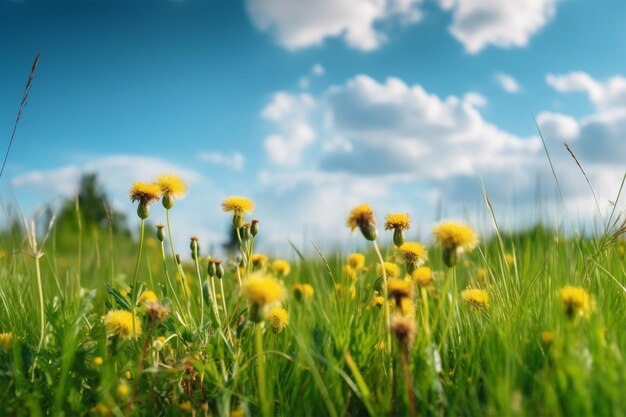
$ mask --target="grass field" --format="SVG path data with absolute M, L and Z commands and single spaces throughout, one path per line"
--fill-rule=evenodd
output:
M 71 235 L 52 224 L 50 230 L 35 231 L 30 223 L 0 236 L 0 415 L 64 415 L 363 416 L 368 415 L 487 416 L 626 416 L 624 397 L 626 382 L 626 286 L 624 225 L 617 211 L 603 220 L 606 229 L 593 236 L 567 235 L 547 223 L 516 234 L 501 233 L 494 225 L 492 237 L 476 240 L 470 227 L 458 223 L 445 233 L 436 225 L 434 244 L 378 247 L 372 233 L 398 234 L 396 242 L 401 243 L 400 231 L 383 230 L 385 213 L 380 213 L 375 226 L 366 206 L 357 207 L 348 220 L 355 229 L 355 239 L 364 240 L 362 257 L 339 251 L 303 256 L 295 246 L 292 257 L 281 263 L 255 253 L 253 228 L 242 224 L 251 220 L 245 198 L 224 201 L 241 238 L 241 253 L 216 265 L 191 239 L 190 247 L 171 248 L 167 224 L 160 233 L 146 222 L 142 242 L 109 234 L 105 230 L 83 230 Z M 132 188 L 142 218 L 151 202 L 153 211 L 165 209 L 155 200 L 165 190 L 164 205 L 176 211 L 176 188 L 155 190 L 142 183 Z M 337 235 L 348 233 L 344 225 L 337 225 Z M 381 259 L 394 264 L 380 268 Z M 259 237 L 267 232 L 260 223 Z

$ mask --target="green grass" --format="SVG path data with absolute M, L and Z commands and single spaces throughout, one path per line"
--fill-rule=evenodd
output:
M 166 320 L 151 329 L 143 307 L 136 308 L 144 330 L 137 340 L 108 336 L 102 318 L 108 310 L 128 308 L 138 243 L 94 229 L 72 234 L 53 228 L 40 257 L 45 313 L 45 339 L 40 341 L 40 313 L 35 260 L 20 228 L 0 235 L 0 331 L 14 335 L 7 352 L 0 348 L 0 415 L 185 415 L 187 407 L 197 415 L 229 416 L 233 410 L 262 416 L 255 325 L 247 320 L 247 301 L 240 296 L 235 259 L 225 262 L 224 284 L 228 319 L 219 301 L 220 328 L 210 304 L 204 306 L 204 318 L 200 318 L 202 293 L 192 258 L 183 252 L 183 265 L 189 292 L 184 291 L 171 256 L 165 262 L 181 307 L 175 301 L 166 278 L 160 244 L 149 226 L 139 273 L 140 286 L 154 291 L 171 311 Z M 426 289 L 431 343 L 423 323 L 424 305 L 416 289 L 414 297 L 417 332 L 409 352 L 409 368 L 413 383 L 409 388 L 420 416 L 461 415 L 523 416 L 626 415 L 623 393 L 626 385 L 626 318 L 624 241 L 616 238 L 617 226 L 596 236 L 564 236 L 549 228 L 540 226 L 523 233 L 500 235 L 483 242 L 450 272 L 443 264 L 441 248 L 428 247 L 434 280 Z M 368 249 L 366 267 L 354 283 L 342 274 L 348 253 L 335 252 L 303 257 L 294 249 L 290 274 L 283 279 L 288 290 L 295 283 L 309 283 L 316 289 L 312 299 L 299 301 L 290 295 L 284 304 L 290 315 L 289 327 L 277 335 L 266 325 L 262 337 L 266 392 L 266 416 L 314 416 L 409 415 L 408 399 L 398 342 L 394 339 L 391 353 L 376 348 L 388 332 L 382 308 L 370 306 L 374 290 L 381 290 L 381 279 L 376 277 L 376 253 Z M 592 295 L 595 307 L 589 315 L 571 320 L 564 311 L 558 290 L 567 285 L 581 286 Z M 459 293 L 467 287 L 483 288 L 490 294 L 489 308 L 478 308 L 460 301 Z M 394 260 L 394 248 L 382 247 L 383 257 Z M 206 257 L 199 266 L 202 281 L 206 280 Z M 554 335 L 552 343 L 542 339 L 542 331 Z M 164 345 L 155 341 L 158 336 L 168 338 Z M 103 359 L 101 366 L 94 363 L 95 356 Z M 456 287 L 448 280 L 456 276 Z M 355 286 L 353 299 L 349 286 Z

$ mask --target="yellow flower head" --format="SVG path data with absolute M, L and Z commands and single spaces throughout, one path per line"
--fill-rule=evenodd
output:
M 249 198 L 238 196 L 230 196 L 223 200 L 222 207 L 223 211 L 227 212 L 231 212 L 237 215 L 242 216 L 244 213 L 253 211 L 255 206 L 253 202 Z
M 101 366 L 103 363 L 103 358 L 101 356 L 97 356 L 92 359 L 92 364 L 95 366 Z
M 9 349 L 11 345 L 13 338 L 13 337 L 12 333 L 8 332 L 3 332 L 5 333 L 0 333 L 0 345 L 4 351 L 6 353 Z
M 275 260 L 272 264 L 272 269 L 277 276 L 281 277 L 285 277 L 290 273 L 291 269 L 289 262 L 288 262 L 284 260 Z
M 243 408 L 244 407 L 239 406 L 238 408 L 234 409 L 230 412 L 230 417 L 245 417 L 245 412 Z
M 282 302 L 286 297 L 287 294 L 284 286 L 281 281 L 269 275 L 257 273 L 258 274 L 253 274 L 243 282 L 241 289 L 242 293 L 251 304 L 255 304 L 260 307 L 271 305 Z
M 267 318 L 272 328 L 275 333 L 279 333 L 286 328 L 289 323 L 289 313 L 284 308 L 280 307 L 273 307 L 269 312 Z
M 395 299 L 398 306 L 403 298 L 409 298 L 412 296 L 413 286 L 413 282 L 405 279 L 392 278 L 388 280 L 387 290 L 389 298 Z
M 385 224 L 385 230 L 399 229 L 400 230 L 409 230 L 410 226 L 410 219 L 408 214 L 389 214 L 386 219 Z
M 96 415 L 98 416 L 107 417 L 112 415 L 111 409 L 105 404 L 99 401 L 96 405 L 90 408 L 90 414 Z
M 423 264 L 428 258 L 428 253 L 426 249 L 422 244 L 415 242 L 406 242 L 397 249 L 400 259 L 407 265 L 408 269 L 412 271 Z M 412 268 L 408 268 L 410 264 Z
M 142 305 L 158 301 L 158 297 L 157 296 L 154 292 L 150 290 L 145 290 L 140 296 L 138 300 L 138 304 Z
M 372 299 L 370 304 L 371 306 L 380 308 L 383 306 L 384 302 L 384 298 L 383 296 L 375 295 Z
M 361 204 L 353 209 L 348 216 L 346 224 L 353 232 L 358 227 L 365 238 L 371 241 L 376 240 L 377 236 L 377 232 L 375 227 L 376 221 L 372 208 L 367 204 Z
M 183 197 L 187 191 L 187 187 L 185 183 L 181 178 L 174 174 L 166 173 L 158 176 L 155 182 L 164 196 L 170 196 L 178 198 Z
M 250 258 L 253 268 L 258 269 L 262 268 L 266 265 L 268 261 L 268 257 L 266 255 L 262 254 L 254 253 L 256 254 L 252 254 Z
M 429 285 L 432 279 L 432 273 L 430 267 L 423 266 L 416 269 L 412 274 L 412 278 L 417 284 L 421 286 L 425 286 Z
M 191 402 L 191 401 L 188 400 L 179 404 L 179 406 L 180 410 L 185 412 L 188 413 L 192 413 L 193 411 L 193 406 Z
M 438 244 L 445 248 L 457 250 L 460 249 L 467 252 L 471 252 L 478 244 L 478 234 L 470 227 L 468 225 L 451 221 L 441 221 L 433 227 L 432 232 Z
M 298 300 L 307 300 L 312 298 L 314 294 L 314 287 L 309 284 L 295 284 L 292 286 L 292 290 L 294 297 Z
M 363 268 L 365 264 L 365 257 L 363 254 L 359 253 L 353 253 L 348 256 L 348 265 L 352 268 L 356 270 L 359 270 Z
M 588 292 L 582 288 L 571 286 L 566 286 L 561 289 L 561 298 L 565 312 L 571 318 L 588 314 L 592 309 L 592 299 Z
M 141 322 L 135 315 L 134 326 L 134 333 L 133 330 L 133 318 L 131 312 L 123 310 L 112 310 L 108 312 L 104 318 L 104 324 L 107 330 L 107 334 L 124 338 L 138 337 L 141 333 Z
M 477 307 L 481 307 L 488 308 L 489 306 L 489 296 L 487 291 L 479 289 L 467 289 L 461 292 L 461 299 L 465 302 L 473 306 Z
M 152 183 L 138 182 L 134 182 L 129 192 L 129 195 L 132 202 L 138 201 L 142 204 L 150 204 L 156 201 L 160 198 L 161 194 L 160 190 L 158 186 Z
M 542 344 L 546 345 L 550 345 L 555 340 L 555 336 L 554 332 L 550 331 L 542 331 L 540 337 Z
M 356 270 L 352 267 L 349 265 L 344 265 L 343 269 L 344 275 L 347 278 L 351 280 L 356 280 L 357 278 L 357 270 Z
M 400 267 L 394 263 L 390 262 L 384 262 L 384 270 L 388 279 L 396 278 L 400 276 Z M 376 270 L 377 272 L 377 276 L 381 278 L 383 274 L 383 270 L 380 264 L 377 264 Z
M 117 386 L 116 392 L 119 398 L 125 398 L 130 392 L 130 390 L 127 384 L 123 383 Z

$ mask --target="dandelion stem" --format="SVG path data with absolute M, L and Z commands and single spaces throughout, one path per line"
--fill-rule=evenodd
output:
M 161 252 L 163 261 L 164 269 L 167 281 L 174 298 L 176 305 L 181 316 L 184 316 L 184 313 L 176 292 L 173 285 L 171 278 L 168 271 L 164 244 L 165 243 L 161 242 Z M 187 323 L 182 323 L 185 324 Z
M 135 306 L 137 297 L 137 283 L 138 275 L 143 247 L 144 239 L 145 219 L 141 218 L 140 234 L 140 238 L 138 254 L 136 262 L 135 270 L 133 279 L 133 283 L 131 291 L 131 307 L 132 321 L 133 335 L 136 336 L 135 321 L 136 314 L 135 310 Z
M 255 323 L 257 355 L 257 372 L 259 391 L 259 399 L 261 404 L 262 414 L 265 417 L 270 417 L 272 413 L 270 406 L 267 400 L 267 395 L 265 375 L 265 358 L 263 354 L 263 334 L 262 323 Z
M 409 365 L 409 348 L 408 343 L 406 340 L 401 343 L 401 358 L 404 375 L 407 398 L 411 417 L 416 417 L 417 415 L 414 396 L 412 388 L 413 386 L 412 378 Z
M 197 243 L 194 247 L 194 260 L 195 264 L 199 288 L 201 313 L 200 318 L 200 328 L 204 327 L 204 298 L 202 292 L 202 280 L 199 263 L 198 256 L 198 248 Z M 220 317 L 217 317 L 218 322 Z
M 382 273 L 383 279 L 383 289 L 384 301 L 383 303 L 385 311 L 385 329 L 387 342 L 386 345 L 386 350 L 388 353 L 389 358 L 391 358 L 391 344 L 392 342 L 390 326 L 391 323 L 390 318 L 390 309 L 389 305 L 388 296 L 387 275 L 385 269 L 384 260 L 381 253 L 376 240 L 372 241 L 381 266 Z M 393 369 L 390 367 L 391 374 L 393 373 Z
M 172 258 L 176 266 L 177 272 L 181 278 L 181 283 L 183 290 L 183 295 L 185 296 L 187 303 L 187 308 L 189 316 L 195 326 L 195 322 L 191 313 L 190 298 L 188 292 L 187 293 L 186 278 L 182 265 L 179 264 L 176 259 L 176 255 L 173 242 L 170 221 L 169 213 L 170 209 L 166 209 L 166 219 L 168 234 L 169 241 L 171 250 Z

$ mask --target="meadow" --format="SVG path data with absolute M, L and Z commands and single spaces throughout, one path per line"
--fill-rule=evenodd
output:
M 605 226 L 593 235 L 566 234 L 558 225 L 543 224 L 510 234 L 500 230 L 486 198 L 485 210 L 493 221 L 492 235 L 480 237 L 469 223 L 451 220 L 432 225 L 432 243 L 425 245 L 412 241 L 411 219 L 404 213 L 378 213 L 366 204 L 355 207 L 337 227 L 337 235 L 353 232 L 363 243 L 361 254 L 337 250 L 310 254 L 295 246 L 289 259 L 273 259 L 255 250 L 255 239 L 268 232 L 253 216 L 253 202 L 244 197 L 228 197 L 219 208 L 233 225 L 239 245 L 237 252 L 226 259 L 214 259 L 192 236 L 187 247 L 172 247 L 169 212 L 176 209 L 186 185 L 175 175 L 163 175 L 153 183 L 128 184 L 139 216 L 129 221 L 141 230 L 139 239 L 116 235 L 107 227 L 91 230 L 80 227 L 81 208 L 75 210 L 78 231 L 69 233 L 53 221 L 42 226 L 26 221 L 0 233 L 0 415 L 65 416 L 83 415 L 310 416 L 626 416 L 624 393 L 626 382 L 626 286 L 624 220 L 617 208 L 599 221 Z M 157 211 L 169 220 L 163 226 L 149 223 Z M 393 236 L 391 245 L 379 245 L 382 235 Z

